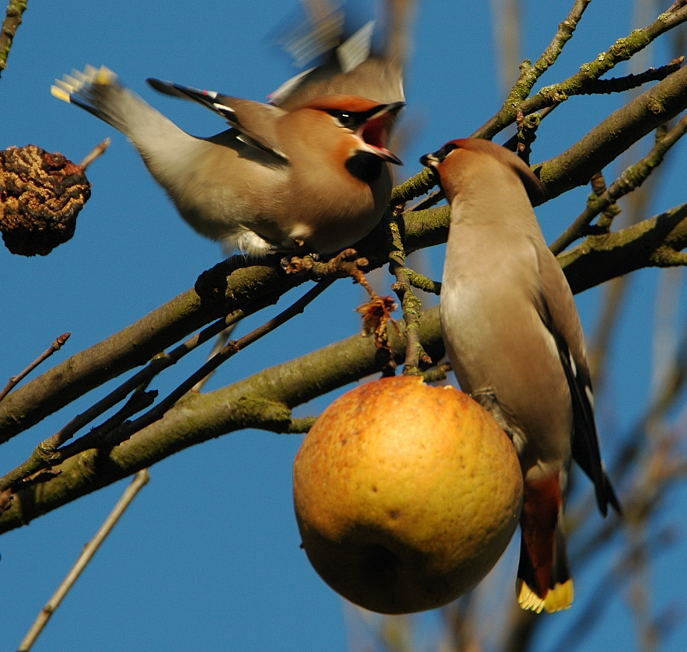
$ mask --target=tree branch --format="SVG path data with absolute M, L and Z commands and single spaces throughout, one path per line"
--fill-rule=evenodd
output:
M 276 302 L 282 294 L 305 280 L 304 276 L 286 275 L 277 267 L 276 263 L 247 266 L 241 257 L 234 257 L 217 265 L 200 276 L 193 289 L 183 293 L 128 327 L 97 344 L 77 354 L 9 395 L 0 405 L 0 444 L 87 392 L 130 369 L 145 364 L 157 354 L 210 321 L 240 309 L 247 315 Z
M 14 493 L 7 509 L 0 517 L 0 532 L 16 527 L 67 502 L 131 474 L 189 446 L 244 428 L 260 428 L 277 432 L 299 431 L 292 419 L 291 408 L 381 369 L 388 359 L 381 360 L 372 338 L 356 335 L 338 343 L 261 372 L 245 380 L 208 394 L 196 394 L 185 397 L 161 419 L 108 450 L 91 449 L 78 453 L 53 469 L 55 473 L 26 482 Z M 648 265 L 674 263 L 666 251 L 676 252 L 687 246 L 687 203 L 659 215 L 612 234 L 590 237 L 578 247 L 559 256 L 575 293 L 609 279 Z M 437 307 L 423 314 L 418 323 L 419 342 L 434 361 L 440 359 L 443 353 Z M 405 356 L 405 329 L 389 328 L 389 347 L 394 360 L 401 363 Z M 408 220 L 409 231 L 415 234 L 411 213 Z
M 0 401 L 2 401 L 12 390 L 19 383 L 43 362 L 64 345 L 71 335 L 71 333 L 67 332 L 58 336 L 44 352 L 43 352 L 22 371 L 9 379 L 6 385 L 0 392 Z
M 580 66 L 579 72 L 560 83 L 545 87 L 529 99 L 525 99 L 531 90 L 530 79 L 527 74 L 517 82 L 511 94 L 499 112 L 473 133 L 473 136 L 491 139 L 496 134 L 515 121 L 518 111 L 526 115 L 547 107 L 560 104 L 571 96 L 585 93 L 588 87 L 619 63 L 628 59 L 648 45 L 660 35 L 687 20 L 687 4 L 677 1 L 651 24 L 643 28 L 635 30 L 627 36 L 619 39 L 606 51 L 599 54 L 595 59 Z M 560 48 L 566 41 L 561 39 L 559 27 L 559 32 L 552 42 L 553 52 L 557 52 L 557 38 Z M 532 73 L 536 80 L 543 70 L 535 69 Z M 540 68 L 547 62 L 540 59 Z
M 591 236 L 578 246 L 571 250 L 560 254 L 558 258 L 564 268 L 569 282 L 574 292 L 580 292 L 611 279 L 648 266 L 668 266 L 678 264 L 685 264 L 684 256 L 680 256 L 676 253 L 687 246 L 687 204 L 683 204 L 659 215 L 635 224 L 616 232 L 597 236 Z
M 18 648 L 18 652 L 28 652 L 32 647 L 54 613 L 81 574 L 139 492 L 149 482 L 149 475 L 147 470 L 142 470 L 136 475 L 94 537 L 83 549 L 75 564 L 51 598 L 43 608 Z
M 613 113 L 562 154 L 533 166 L 535 172 L 546 186 L 548 199 L 553 198 L 575 187 L 587 184 L 592 176 L 611 162 L 638 140 L 687 109 L 687 66 L 676 71 Z M 426 168 L 395 189 L 392 198 L 392 204 L 408 200 L 430 190 L 436 183 L 436 177 Z M 472 136 L 485 138 L 491 136 L 480 128 Z M 428 217 L 433 214 L 428 211 L 422 214 Z M 431 239 L 432 244 L 438 243 Z
M 607 209 L 619 199 L 640 186 L 661 162 L 668 151 L 684 134 L 687 130 L 687 115 L 663 136 L 658 138 L 654 146 L 646 156 L 624 170 L 611 186 L 599 195 L 594 195 L 588 200 L 586 208 L 551 246 L 551 250 L 557 254 L 583 234 L 591 222 L 598 214 Z
M 593 175 L 616 158 L 634 143 L 687 108 L 687 66 L 672 74 L 613 113 L 576 143 L 560 155 L 534 166 L 534 171 L 546 187 L 548 198 L 555 197 L 575 187 L 587 184 Z
M 234 257 L 217 265 L 200 276 L 193 290 L 187 291 L 115 335 L 74 356 L 9 395 L 0 405 L 0 444 L 94 388 L 132 368 L 146 363 L 154 356 L 209 321 L 235 311 L 251 314 L 277 301 L 283 293 L 303 282 L 308 276 L 284 274 L 276 264 L 276 259 L 249 266 L 241 257 Z M 643 129 L 648 115 L 660 124 L 687 104 L 687 69 L 677 72 L 611 116 L 585 138 L 584 143 L 576 145 L 560 156 L 538 166 L 544 176 L 548 177 L 547 190 L 554 195 L 575 183 L 584 184 L 591 175 L 634 141 L 635 135 L 626 136 L 620 146 L 618 142 L 624 130 Z M 432 209 L 406 212 L 403 217 L 406 253 L 446 242 L 451 211 L 447 205 Z M 597 277 L 581 255 L 586 251 L 592 252 L 589 246 L 576 253 L 573 283 L 578 290 L 596 285 L 622 273 L 623 265 L 610 261 L 623 257 L 619 233 L 606 243 L 613 245 L 607 253 L 606 271 Z M 371 269 L 386 264 L 386 257 L 378 255 L 386 238 L 381 223 L 357 248 L 369 258 Z M 652 239 L 650 248 L 655 257 L 635 266 L 677 264 L 681 261 L 666 248 L 658 252 L 659 243 Z M 665 222 L 661 221 L 647 229 L 657 236 Z M 675 252 L 684 247 L 674 242 L 667 245 Z M 670 93 L 681 94 L 679 102 L 670 97 Z M 595 247 L 595 256 L 606 250 Z M 648 233 L 641 242 L 647 242 Z M 580 283 L 580 274 L 586 279 Z
M 524 60 L 520 67 L 520 75 L 510 92 L 498 114 L 492 120 L 501 116 L 501 120 L 507 120 L 510 115 L 514 121 L 521 104 L 529 95 L 535 83 L 555 62 L 562 52 L 565 45 L 573 35 L 578 23 L 591 0 L 575 0 L 574 4 L 565 20 L 560 23 L 557 31 L 552 40 L 533 66 L 529 60 Z M 487 128 L 488 122 L 483 129 Z
M 668 75 L 674 72 L 680 68 L 684 61 L 684 56 L 680 56 L 666 64 L 657 68 L 650 68 L 642 73 L 625 75 L 621 77 L 592 81 L 585 85 L 585 90 L 580 94 L 607 94 L 627 91 L 642 85 L 648 82 L 662 80 Z
M 187 395 L 159 420 L 136 433 L 129 439 L 108 449 L 89 449 L 70 458 L 49 473 L 22 484 L 11 496 L 7 508 L 0 516 L 0 533 L 15 528 L 78 497 L 110 484 L 187 447 L 245 428 L 259 428 L 276 432 L 292 432 L 294 421 L 290 409 L 311 399 L 379 370 L 382 365 L 373 339 L 358 334 L 343 341 L 258 373 L 242 381 L 210 393 Z M 423 347 L 436 361 L 443 356 L 443 346 L 440 335 L 438 309 L 434 308 L 424 314 L 419 324 L 418 333 Z M 402 362 L 405 356 L 405 331 L 400 324 L 400 329 L 389 328 L 389 346 L 395 361 Z
M 186 447 L 241 428 L 256 427 L 281 432 L 300 432 L 312 421 L 292 419 L 291 407 L 382 368 L 373 340 L 357 336 L 207 395 L 187 396 L 161 419 L 121 442 L 111 440 L 105 449 L 79 450 L 74 444 L 61 450 L 71 456 L 50 473 L 24 480 L 0 522 L 9 529 L 72 499 L 114 481 Z M 59 365 L 8 396 L 0 406 L 0 444 L 80 396 L 135 366 L 147 364 L 152 358 L 213 320 L 223 320 L 225 314 L 248 315 L 276 302 L 282 294 L 313 276 L 338 273 L 327 268 L 327 263 L 316 262 L 295 274 L 285 274 L 275 258 L 248 265 L 244 259 L 237 256 L 206 271 L 191 289 L 124 330 Z M 687 107 L 687 70 L 677 70 L 604 120 L 583 139 L 561 155 L 535 166 L 551 197 L 584 183 L 634 142 Z M 685 264 L 687 257 L 681 250 L 687 245 L 687 207 L 682 206 L 613 234 L 592 237 L 560 258 L 575 292 L 644 266 Z M 446 241 L 450 208 L 444 207 L 406 212 L 398 226 L 405 254 Z M 687 18 L 687 2 L 674 3 L 653 25 L 617 42 L 609 51 L 616 62 L 630 56 L 652 38 Z M 388 224 L 382 223 L 357 248 L 373 268 L 387 264 Z M 559 53 L 575 26 L 562 24 L 552 44 L 532 70 L 524 70 L 520 79 L 532 84 Z M 423 193 L 436 183 L 434 172 L 424 170 L 394 190 L 391 204 L 395 206 Z M 437 314 L 435 309 L 422 316 L 418 323 L 418 341 L 430 353 L 441 348 Z M 403 361 L 403 340 L 390 329 L 390 343 L 394 360 Z M 570 14 L 578 19 L 588 2 L 576 1 Z M 404 268 L 404 282 L 419 284 Z M 428 289 L 437 290 L 437 284 L 421 279 Z M 586 79 L 598 78 L 598 67 Z
M 5 18 L 0 29 L 0 76 L 6 67 L 9 54 L 17 30 L 21 24 L 23 14 L 27 8 L 28 0 L 10 0 L 7 7 Z

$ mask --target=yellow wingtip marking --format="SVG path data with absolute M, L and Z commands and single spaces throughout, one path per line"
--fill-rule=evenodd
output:
M 72 91 L 81 87 L 83 84 L 82 80 L 76 75 L 76 71 L 73 71 L 73 75 L 65 74 L 61 80 L 58 80 L 58 83 L 66 89 L 71 89 Z
M 574 599 L 574 588 L 572 579 L 569 579 L 565 582 L 561 584 L 556 584 L 553 589 L 549 590 L 544 598 L 539 597 L 523 580 L 519 579 L 516 586 L 516 590 L 518 602 L 521 608 L 525 610 L 530 610 L 540 614 L 544 610 L 551 613 L 567 609 L 571 606 Z
M 57 86 L 53 85 L 50 90 L 52 95 L 58 99 L 70 103 L 71 99 L 70 94 L 63 89 Z
M 99 69 L 95 70 L 93 78 L 95 83 L 100 84 L 107 85 L 111 84 L 115 81 L 117 77 L 115 73 L 111 70 L 105 66 L 101 66 Z
M 56 84 L 51 87 L 51 94 L 59 99 L 67 102 L 71 101 L 70 96 L 90 84 L 109 85 L 115 83 L 117 76 L 113 71 L 104 66 L 97 68 L 91 65 L 86 65 L 83 71 L 73 70 L 71 74 L 65 74 L 62 79 L 56 80 Z

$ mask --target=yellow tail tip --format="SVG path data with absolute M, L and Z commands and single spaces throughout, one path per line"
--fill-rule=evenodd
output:
M 548 590 L 547 594 L 543 598 L 539 596 L 522 580 L 518 579 L 516 587 L 517 599 L 520 606 L 523 610 L 530 610 L 540 614 L 543 610 L 551 613 L 567 609 L 571 606 L 574 599 L 574 588 L 572 578 L 561 584 L 556 584 L 553 588 Z

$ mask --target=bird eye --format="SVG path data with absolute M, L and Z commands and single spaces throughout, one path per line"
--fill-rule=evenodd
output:
M 337 119 L 339 123 L 342 127 L 347 128 L 354 129 L 357 125 L 356 118 L 355 114 L 346 111 L 336 110 L 328 111 L 333 117 Z

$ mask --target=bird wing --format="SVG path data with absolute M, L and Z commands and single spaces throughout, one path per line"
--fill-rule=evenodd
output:
M 153 78 L 148 78 L 147 82 L 157 91 L 170 96 L 193 100 L 222 116 L 229 124 L 240 132 L 239 139 L 246 144 L 272 154 L 284 162 L 288 162 L 288 158 L 280 148 L 276 127 L 277 120 L 285 114 L 285 110 L 272 105 L 233 97 L 220 94 L 216 91 L 203 90 Z
M 370 47 L 374 23 L 370 22 L 349 37 L 342 40 L 341 34 L 335 41 L 329 43 L 329 49 L 319 53 L 321 61 L 318 65 L 305 70 L 282 83 L 269 97 L 272 104 L 288 109 L 306 104 L 313 99 L 324 95 L 339 94 L 357 95 L 368 97 L 368 93 L 351 79 L 349 74 L 366 61 L 370 55 Z M 303 41 L 319 39 L 320 30 L 315 23 L 311 35 L 293 40 L 301 46 Z M 307 47 L 316 51 L 316 45 Z M 288 50 L 294 46 L 286 45 Z
M 599 509 L 605 516 L 608 504 L 620 513 L 619 502 L 603 467 L 594 417 L 592 383 L 584 349 L 583 333 L 570 288 L 557 260 L 545 246 L 535 244 L 539 268 L 540 287 L 536 302 L 538 311 L 544 325 L 552 334 L 557 344 L 561 363 L 567 379 L 572 401 L 573 419 L 572 454 L 574 459 L 593 482 Z
M 404 100 L 403 83 L 403 67 L 408 48 L 408 37 L 414 0 L 385 0 L 386 27 L 384 41 L 379 48 L 372 49 L 372 38 L 375 25 L 372 20 L 353 32 L 346 29 L 346 17 L 336 6 L 323 0 L 308 0 L 310 18 L 304 28 L 296 30 L 283 39 L 282 45 L 300 67 L 316 59 L 316 65 L 284 82 L 277 90 L 270 94 L 270 102 L 289 110 L 300 107 L 323 95 L 355 95 L 369 98 L 381 103 L 390 103 Z

